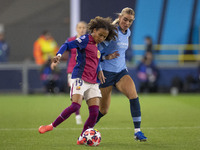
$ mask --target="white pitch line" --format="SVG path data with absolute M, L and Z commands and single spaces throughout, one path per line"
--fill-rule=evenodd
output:
M 200 126 L 196 126 L 192 127 L 144 127 L 141 129 L 150 130 L 172 130 L 183 129 L 181 130 L 186 129 L 200 129 Z M 38 128 L 0 128 L 0 131 L 33 131 L 38 130 Z M 133 128 L 127 127 L 129 128 L 98 128 L 98 130 L 131 130 L 135 128 Z M 61 131 L 68 130 L 82 130 L 82 128 L 57 128 L 54 130 L 63 130 Z

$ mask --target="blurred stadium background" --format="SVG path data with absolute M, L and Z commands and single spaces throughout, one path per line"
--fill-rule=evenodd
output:
M 200 0 L 112 0 L 103 0 L 99 1 L 95 0 L 33 0 L 0 0 L 0 29 L 5 32 L 6 40 L 10 46 L 9 62 L 4 63 L 0 63 L 0 92 L 14 92 L 27 94 L 40 92 L 42 88 L 42 84 L 39 75 L 39 66 L 36 65 L 33 58 L 33 44 L 43 30 L 48 29 L 60 46 L 69 36 L 74 36 L 76 23 L 81 20 L 88 22 L 96 16 L 117 18 L 116 13 L 118 13 L 125 7 L 130 7 L 135 10 L 136 18 L 131 28 L 132 34 L 130 38 L 130 49 L 128 52 L 127 63 L 131 77 L 134 79 L 137 90 L 140 84 L 135 73 L 137 64 L 140 62 L 145 51 L 144 38 L 146 36 L 152 37 L 153 41 L 154 56 L 155 62 L 159 69 L 158 92 L 170 92 L 173 80 L 178 78 L 183 83 L 190 77 L 191 81 L 188 90 L 181 89 L 182 92 L 200 92 L 200 86 L 199 77 L 200 71 L 199 67 L 200 57 Z M 62 62 L 60 66 L 62 73 L 60 78 L 62 79 L 61 91 L 67 91 L 66 62 Z
M 135 10 L 136 18 L 131 27 L 132 34 L 130 38 L 130 47 L 127 53 L 127 63 L 129 72 L 135 83 L 139 93 L 142 111 L 142 130 L 148 138 L 148 142 L 139 142 L 133 141 L 133 125 L 131 119 L 128 100 L 123 94 L 117 94 L 117 90 L 113 90 L 112 103 L 108 115 L 100 122 L 95 126 L 102 134 L 102 142 L 98 149 L 101 150 L 117 150 L 121 149 L 132 150 L 176 150 L 198 150 L 200 146 L 200 120 L 198 116 L 200 115 L 200 100 L 199 102 L 200 91 L 200 0 L 0 0 L 0 32 L 4 32 L 10 48 L 9 58 L 8 62 L 0 62 L 0 150 L 49 150 L 53 149 L 60 150 L 66 149 L 75 150 L 83 149 L 87 150 L 91 148 L 84 146 L 77 146 L 76 141 L 83 127 L 76 125 L 73 114 L 66 122 L 62 124 L 53 132 L 49 134 L 41 135 L 38 132 L 38 127 L 42 124 L 47 124 L 53 121 L 62 110 L 71 103 L 67 85 L 66 62 L 63 61 L 59 66 L 61 72 L 60 77 L 61 83 L 60 88 L 61 94 L 55 95 L 43 94 L 44 90 L 40 75 L 41 66 L 36 65 L 33 56 L 33 44 L 43 30 L 49 30 L 57 42 L 59 46 L 69 37 L 75 35 L 75 27 L 78 21 L 82 20 L 88 22 L 96 16 L 117 18 L 116 13 L 118 13 L 125 7 L 130 7 Z M 144 55 L 146 47 L 144 40 L 145 36 L 150 36 L 153 41 L 153 49 L 154 61 L 159 70 L 158 89 L 155 94 L 142 94 L 140 90 L 140 82 L 137 75 L 137 67 Z M 83 104 L 81 108 L 81 115 L 84 122 L 87 119 L 88 115 L 87 105 Z M 182 93 L 175 96 L 169 94 L 173 94 Z

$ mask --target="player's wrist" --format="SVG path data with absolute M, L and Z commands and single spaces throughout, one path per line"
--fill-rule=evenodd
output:
M 55 56 L 61 57 L 62 55 L 60 53 Z
M 108 60 L 108 58 L 109 60 L 108 55 L 104 55 L 103 57 L 102 55 L 102 60 Z
M 106 56 L 104 56 L 106 55 L 102 56 L 102 60 L 106 60 Z

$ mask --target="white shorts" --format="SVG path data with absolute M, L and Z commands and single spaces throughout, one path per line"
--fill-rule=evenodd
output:
M 99 88 L 99 84 L 98 83 L 94 84 L 93 84 L 86 82 L 79 78 L 76 78 L 72 85 L 70 93 L 70 99 L 71 97 L 71 96 L 75 94 L 79 94 L 83 96 L 86 101 L 89 99 L 96 97 L 100 97 L 98 98 L 102 97 L 101 92 Z
M 70 73 L 68 73 L 68 86 L 71 87 L 72 87 L 72 85 L 75 80 L 75 79 L 70 78 L 72 77 L 72 74 Z

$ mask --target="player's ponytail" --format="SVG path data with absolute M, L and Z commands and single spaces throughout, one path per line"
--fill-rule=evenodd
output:
M 116 18 L 113 22 L 112 24 L 118 24 L 119 22 L 119 18 Z

